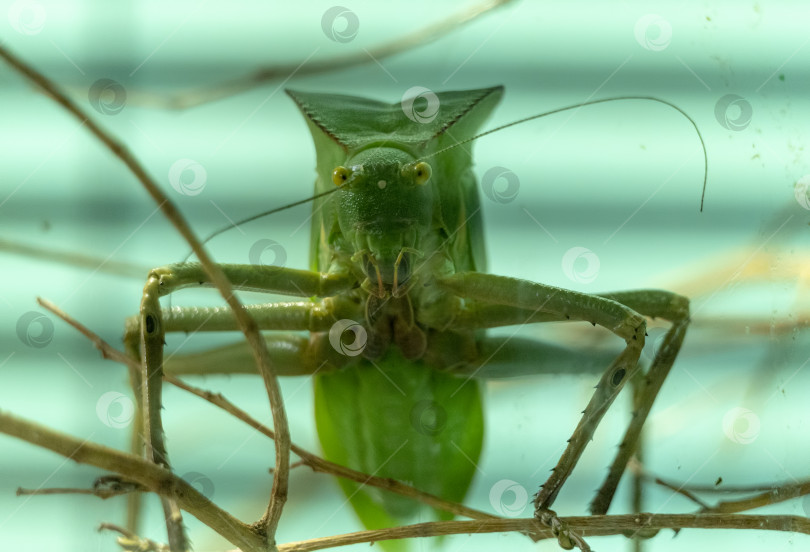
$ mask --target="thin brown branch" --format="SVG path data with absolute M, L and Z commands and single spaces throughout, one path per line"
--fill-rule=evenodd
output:
M 702 513 L 723 513 L 730 514 L 749 510 L 782 502 L 810 494 L 810 480 L 805 480 L 792 483 L 776 483 L 768 485 L 730 486 L 721 488 L 717 486 L 693 485 L 685 485 L 667 481 L 644 472 L 643 477 L 686 496 L 700 505 Z M 693 495 L 697 492 L 708 493 L 747 493 L 758 492 L 758 495 L 736 500 L 723 501 L 712 507 Z
M 684 488 L 667 482 L 660 479 L 656 478 L 654 483 L 665 487 L 679 494 L 696 503 L 703 511 L 707 511 L 710 508 L 709 505 L 697 497 L 690 491 Z
M 127 494 L 134 491 L 131 489 L 124 489 L 118 490 L 101 488 L 97 489 L 85 488 L 55 488 L 27 489 L 19 487 L 16 492 L 16 496 L 35 495 L 53 495 L 78 494 L 91 495 L 102 499 L 106 499 L 117 496 Z
M 770 492 L 779 487 L 783 487 L 794 484 L 803 485 L 810 483 L 810 479 L 805 481 L 796 483 L 782 483 L 778 482 L 753 484 L 747 485 L 736 485 L 714 484 L 706 485 L 694 484 L 696 485 L 688 484 L 683 487 L 693 492 L 697 492 L 710 494 L 753 493 L 763 493 Z
M 767 491 L 752 497 L 738 500 L 726 501 L 721 502 L 716 505 L 705 510 L 706 512 L 715 513 L 735 513 L 774 504 L 802 496 L 810 494 L 810 481 L 806 481 L 775 487 Z
M 123 364 L 134 370 L 140 370 L 140 364 L 129 356 L 110 345 L 97 334 L 73 318 L 49 300 L 37 296 L 38 304 L 51 312 L 73 327 L 91 341 L 96 349 L 100 351 L 103 358 L 115 361 Z
M 25 244 L 0 238 L 0 251 L 19 255 L 29 258 L 44 260 L 50 263 L 58 263 L 68 266 L 72 266 L 130 278 L 142 278 L 147 274 L 149 269 L 138 266 L 131 263 L 99 258 L 79 253 L 62 251 L 30 244 Z
M 385 59 L 435 41 L 497 8 L 510 2 L 512 0 L 486 0 L 478 4 L 467 7 L 443 20 L 382 45 L 370 49 L 311 62 L 302 67 L 297 63 L 286 65 L 274 65 L 260 68 L 247 75 L 212 87 L 208 86 L 186 90 L 179 93 L 168 95 L 135 90 L 128 90 L 128 100 L 139 105 L 167 109 L 186 109 L 232 96 L 258 87 L 271 81 L 285 78 L 294 73 L 299 77 L 343 70 L 357 66 L 380 62 Z
M 264 536 L 217 506 L 191 485 L 168 470 L 139 457 L 61 433 L 27 420 L 0 411 L 0 432 L 20 439 L 36 446 L 47 449 L 79 463 L 92 465 L 101 469 L 123 475 L 129 480 L 136 482 L 158 495 L 176 500 L 180 506 L 232 543 L 245 551 L 268 550 Z
M 273 422 L 278 436 L 275 440 L 276 468 L 274 472 L 271 496 L 267 510 L 260 522 L 270 541 L 274 541 L 275 533 L 287 495 L 289 472 L 290 437 L 288 423 L 278 382 L 271 364 L 268 351 L 255 322 L 233 293 L 232 287 L 219 266 L 214 263 L 176 207 L 161 190 L 139 162 L 124 146 L 101 128 L 47 78 L 0 45 L 0 55 L 18 72 L 36 85 L 85 125 L 95 137 L 120 159 L 140 182 L 164 214 L 189 245 L 199 260 L 209 278 L 232 310 L 239 327 L 253 351 L 257 367 L 263 378 L 270 402 Z
M 669 529 L 747 529 L 792 532 L 810 535 L 810 519 L 794 516 L 783 516 L 720 514 L 655 515 L 647 513 L 637 514 L 566 517 L 560 519 L 566 526 L 584 536 L 598 536 L 617 535 L 629 532 Z M 444 535 L 512 532 L 531 532 L 543 538 L 555 538 L 551 531 L 533 518 L 506 519 L 434 522 L 423 523 L 382 530 L 365 531 L 284 544 L 279 546 L 279 552 L 307 552 L 352 544 L 378 542 L 384 540 L 440 536 Z

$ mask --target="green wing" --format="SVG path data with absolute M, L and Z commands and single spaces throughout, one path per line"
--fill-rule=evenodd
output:
M 366 473 L 408 482 L 419 489 L 455 502 L 462 502 L 473 478 L 483 439 L 483 415 L 478 382 L 434 370 L 419 362 L 407 361 L 393 348 L 377 365 L 364 361 L 332 373 L 320 374 L 315 378 L 315 407 L 318 433 L 326 458 Z M 383 490 L 339 478 L 340 484 L 364 525 L 371 530 L 424 520 L 417 517 L 424 508 L 421 503 Z M 389 552 L 406 549 L 402 541 L 382 543 Z M 442 512 L 435 512 L 440 519 L 451 519 L 452 515 Z

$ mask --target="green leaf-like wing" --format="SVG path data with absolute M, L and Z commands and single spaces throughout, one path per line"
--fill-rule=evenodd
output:
M 454 376 L 426 366 L 422 363 L 405 360 L 396 349 L 391 349 L 377 365 L 364 361 L 338 371 L 318 375 L 315 380 L 315 405 L 317 429 L 325 455 L 330 460 L 373 475 L 406 481 L 419 489 L 455 502 L 462 502 L 473 478 L 483 439 L 483 414 L 478 381 Z M 340 484 L 365 526 L 371 529 L 391 527 L 412 521 L 424 507 L 420 502 L 385 491 L 341 479 Z M 389 551 L 405 549 L 401 542 L 393 541 L 383 546 Z M 451 519 L 452 515 L 437 511 L 439 519 Z

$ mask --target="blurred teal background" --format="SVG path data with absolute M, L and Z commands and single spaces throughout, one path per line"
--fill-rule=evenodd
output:
M 309 2 L 306 8 L 267 2 L 1 1 L 0 41 L 72 93 L 79 104 L 123 142 L 165 188 L 200 236 L 266 209 L 306 197 L 313 187 L 314 150 L 302 118 L 280 87 L 347 93 L 396 102 L 414 85 L 436 90 L 506 85 L 506 95 L 488 127 L 584 100 L 621 95 L 651 95 L 674 102 L 697 120 L 709 153 L 709 176 L 704 213 L 699 212 L 703 164 L 698 140 L 687 119 L 658 103 L 610 103 L 535 121 L 482 139 L 474 145 L 478 175 L 502 166 L 517 175 L 520 187 L 511 202 L 482 199 L 491 271 L 585 291 L 661 287 L 693 295 L 694 326 L 649 421 L 645 467 L 655 474 L 681 483 L 735 486 L 810 478 L 809 344 L 800 313 L 807 312 L 806 262 L 808 213 L 807 188 L 794 189 L 810 171 L 806 153 L 810 117 L 807 33 L 810 8 L 804 3 L 516 2 L 410 52 L 344 71 L 279 81 L 231 98 L 181 112 L 138 105 L 142 94 L 216 85 L 267 64 L 296 64 L 367 50 L 473 5 L 469 3 L 341 2 L 359 22 L 356 37 L 332 41 L 322 29 L 322 18 L 335 2 Z M 0 69 L 0 239 L 133 264 L 145 270 L 182 259 L 188 250 L 130 174 L 72 118 L 3 65 Z M 125 369 L 106 361 L 76 332 L 35 305 L 36 296 L 47 297 L 115 345 L 119 343 L 125 317 L 136 312 L 144 281 L 0 252 L 0 408 L 90 440 L 125 448 L 129 423 Z M 594 377 L 564 375 L 493 383 L 486 388 L 487 438 L 469 505 L 505 515 L 530 515 L 525 503 L 556 461 L 590 395 Z M 95 532 L 100 521 L 122 522 L 124 500 L 81 497 L 15 497 L 16 487 L 87 487 L 100 472 L 0 435 L 0 536 L 3 550 L 115 551 L 114 536 Z M 165 413 L 170 453 L 177 472 L 195 481 L 219 504 L 244 520 L 257 519 L 269 493 L 272 444 L 195 397 L 167 388 Z M 360 529 L 333 480 L 298 467 L 293 477 L 279 543 Z M 281 243 L 287 266 L 304 268 L 308 258 L 308 206 L 302 206 L 217 237 L 209 246 L 217 260 L 245 263 L 258 239 Z M 627 397 L 619 397 L 555 506 L 561 515 L 581 515 L 598 487 L 628 417 Z M 806 550 L 808 537 L 788 533 L 665 530 L 644 545 L 646 550 Z M 283 381 L 294 442 L 317 451 L 309 380 L 302 378 Z M 195 381 L 222 393 L 269 424 L 266 395 L 257 378 L 237 377 Z M 534 544 L 517 535 L 459 536 L 413 548 L 555 550 L 555 543 Z M 666 488 L 650 487 L 644 499 L 647 512 L 692 512 L 695 506 Z M 526 327 L 520 334 L 588 346 L 605 334 L 588 326 L 581 332 Z M 187 515 L 196 551 L 226 550 L 230 546 Z M 170 349 L 194 350 L 238 338 L 169 336 Z M 150 499 L 144 536 L 165 540 L 157 501 Z M 781 503 L 762 512 L 809 516 L 809 498 Z M 217 294 L 178 293 L 173 304 L 219 304 Z M 618 537 L 590 540 L 598 550 L 630 550 L 631 543 Z M 761 280 L 747 280 L 743 274 L 764 254 L 770 255 Z M 627 512 L 627 486 L 623 485 L 611 512 Z M 565 265 L 565 254 L 576 246 L 592 252 Z M 686 284 L 706 274 L 700 294 Z

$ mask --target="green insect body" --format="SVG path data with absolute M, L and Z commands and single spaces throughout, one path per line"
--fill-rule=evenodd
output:
M 417 122 L 406 116 L 401 103 L 391 105 L 355 97 L 287 91 L 304 113 L 315 143 L 317 162 L 316 194 L 339 188 L 334 193 L 318 198 L 313 206 L 311 264 L 313 271 L 353 274 L 359 286 L 332 298 L 334 302 L 355 303 L 362 319 L 354 322 L 355 345 L 362 336 L 362 354 L 341 341 L 331 344 L 338 349 L 348 346 L 342 368 L 315 375 L 316 423 L 326 458 L 367 473 L 407 481 L 419 489 L 455 501 L 462 501 L 472 480 L 484 437 L 480 390 L 477 381 L 453 375 L 453 368 L 476 359 L 476 332 L 451 330 L 453 317 L 462 304 L 460 298 L 438 291 L 431 281 L 437 276 L 485 270 L 479 199 L 469 147 L 443 149 L 473 136 L 498 102 L 504 90 L 496 88 L 435 94 L 440 110 L 430 122 Z M 421 505 L 410 499 L 341 479 L 341 485 L 362 522 L 370 529 L 392 526 L 414 518 Z M 392 540 L 389 550 L 401 546 Z

